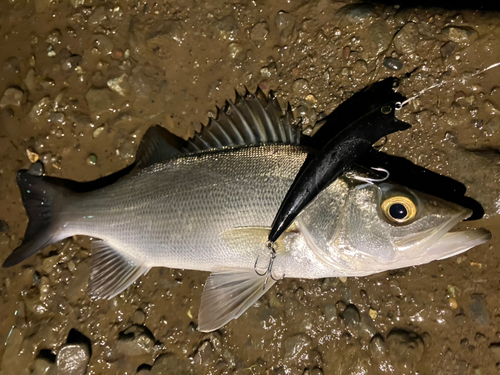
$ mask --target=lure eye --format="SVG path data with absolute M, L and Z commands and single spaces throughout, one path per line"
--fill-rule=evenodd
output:
M 414 218 L 417 212 L 416 206 L 412 200 L 404 196 L 397 196 L 386 199 L 382 204 L 382 209 L 384 213 L 389 220 L 393 222 L 400 223 L 404 223 Z

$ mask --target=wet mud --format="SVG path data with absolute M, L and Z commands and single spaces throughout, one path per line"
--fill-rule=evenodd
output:
M 476 75 L 479 70 L 500 61 L 499 14 L 437 9 L 410 9 L 320 0 L 312 2 L 167 1 L 3 0 L 0 16 L 0 258 L 2 262 L 21 242 L 27 222 L 16 182 L 16 172 L 39 158 L 48 175 L 79 181 L 90 181 L 119 170 L 132 163 L 138 143 L 149 126 L 159 124 L 183 138 L 194 134 L 236 90 L 275 90 L 282 104 L 289 102 L 306 131 L 356 91 L 387 76 L 404 77 L 399 90 L 409 97 L 436 83 L 448 82 L 420 95 L 401 110 L 397 117 L 414 125 L 411 130 L 391 135 L 381 143 L 380 149 L 465 183 L 468 195 L 482 204 L 486 213 L 481 220 L 462 223 L 463 227 L 485 227 L 493 233 L 493 240 L 462 255 L 430 264 L 361 278 L 281 281 L 245 314 L 218 331 L 209 334 L 196 331 L 197 313 L 206 273 L 155 268 L 115 299 L 91 301 L 86 293 L 90 260 L 90 239 L 77 236 L 53 245 L 18 266 L 0 271 L 0 373 L 5 375 L 44 374 L 369 374 L 491 374 L 500 373 L 500 152 L 500 72 L 495 69 Z

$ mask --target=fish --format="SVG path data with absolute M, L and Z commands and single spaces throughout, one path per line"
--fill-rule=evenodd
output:
M 69 183 L 60 179 L 34 175 L 24 170 L 18 173 L 18 183 L 29 220 L 23 242 L 4 262 L 3 267 L 14 266 L 49 245 L 75 235 L 92 236 L 89 293 L 92 298 L 110 299 L 118 295 L 153 267 L 163 267 L 211 272 L 204 286 L 198 317 L 198 330 L 205 332 L 216 330 L 241 315 L 275 284 L 280 277 L 310 279 L 345 276 L 363 276 L 398 268 L 418 265 L 453 256 L 488 241 L 491 235 L 486 229 L 451 231 L 454 226 L 471 215 L 470 209 L 388 182 L 363 182 L 346 173 L 320 192 L 277 241 L 272 278 L 260 277 L 270 261 L 266 243 L 275 214 L 311 150 L 301 144 L 301 128 L 293 119 L 290 106 L 283 112 L 274 94 L 267 96 L 258 91 L 241 95 L 226 104 L 200 133 L 186 141 L 157 126 L 149 128 L 139 146 L 134 164 L 129 172 L 112 183 L 97 183 L 98 188 L 91 190 L 86 183 Z

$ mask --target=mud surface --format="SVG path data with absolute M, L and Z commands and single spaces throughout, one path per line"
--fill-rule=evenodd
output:
M 275 90 L 283 103 L 289 101 L 306 129 L 359 89 L 382 78 L 416 71 L 400 85 L 407 97 L 437 82 L 451 81 L 422 95 L 402 109 L 398 117 L 413 124 L 412 130 L 390 136 L 382 149 L 465 183 L 469 195 L 484 205 L 485 218 L 461 225 L 491 229 L 493 241 L 449 260 L 363 278 L 281 281 L 244 315 L 217 332 L 206 334 L 196 331 L 197 313 L 206 273 L 154 268 L 120 296 L 108 301 L 91 301 L 85 292 L 89 273 L 90 239 L 77 237 L 58 243 L 14 268 L 0 270 L 0 353 L 2 374 L 76 374 L 304 374 L 492 374 L 500 372 L 500 273 L 500 88 L 499 69 L 473 76 L 481 69 L 500 61 L 499 14 L 435 9 L 401 9 L 321 0 L 310 2 L 216 1 L 202 2 L 55 0 L 1 1 L 0 26 L 0 258 L 2 262 L 22 240 L 27 221 L 16 182 L 16 172 L 40 157 L 48 175 L 86 182 L 122 169 L 133 161 L 138 141 L 149 126 L 160 124 L 181 137 L 191 136 L 236 90 Z

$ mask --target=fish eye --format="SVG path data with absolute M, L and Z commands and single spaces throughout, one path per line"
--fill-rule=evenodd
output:
M 417 210 L 415 203 L 407 197 L 403 196 L 396 196 L 386 199 L 382 204 L 382 209 L 387 218 L 391 221 L 399 224 L 404 223 L 412 219 L 416 216 Z

